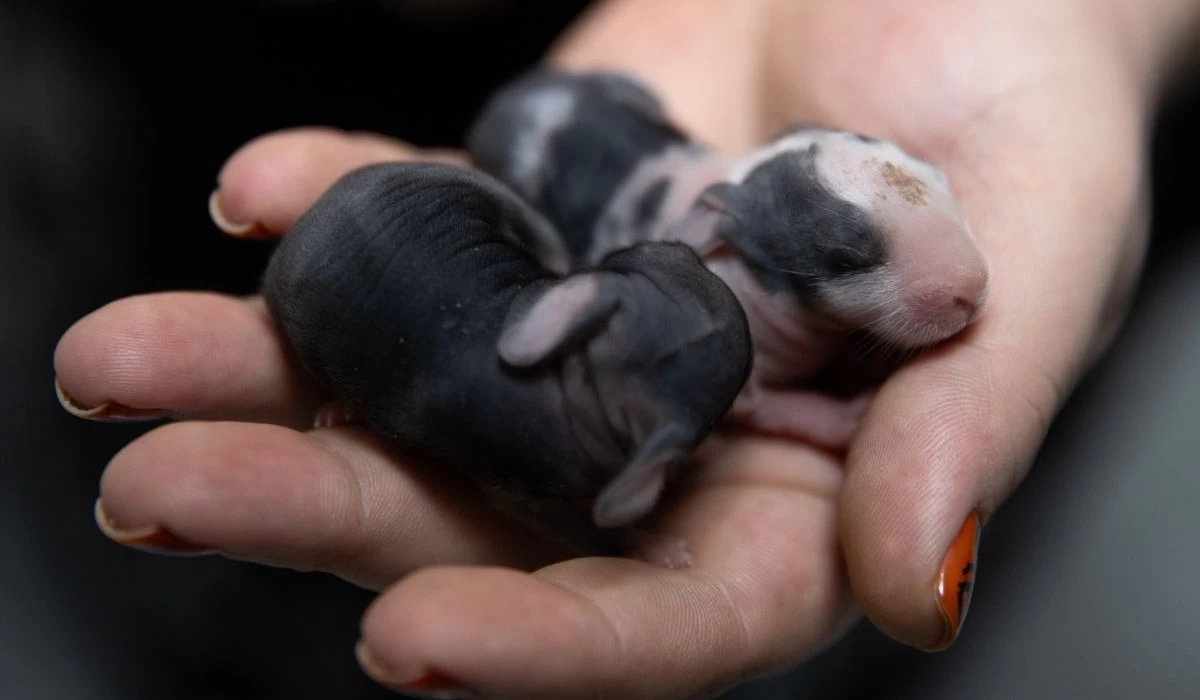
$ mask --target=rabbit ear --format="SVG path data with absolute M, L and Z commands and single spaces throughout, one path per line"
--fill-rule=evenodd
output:
M 593 506 L 593 519 L 597 526 L 608 528 L 626 526 L 646 516 L 657 504 L 664 488 L 669 471 L 678 462 L 687 457 L 692 449 L 694 440 L 678 423 L 670 422 L 659 428 L 643 445 L 617 476 L 600 493 Z
M 498 342 L 498 350 L 502 359 L 510 365 L 521 367 L 531 366 L 563 353 L 575 344 L 588 338 L 599 331 L 619 306 L 619 297 L 610 276 L 600 273 L 585 273 L 570 277 L 549 289 L 535 303 L 507 325 Z
M 747 193 L 743 185 L 736 184 L 729 182 L 721 182 L 709 186 L 699 195 L 693 208 L 710 212 L 720 217 L 722 225 L 736 224 L 742 216 Z
M 667 238 L 680 241 L 688 245 L 701 257 L 706 257 L 731 244 L 725 235 L 738 227 L 737 208 L 741 194 L 739 185 L 728 183 L 717 183 L 706 188 L 680 220 L 673 227 Z
M 495 189 L 498 196 L 504 197 L 512 216 L 501 228 L 501 233 L 527 250 L 545 268 L 560 275 L 565 275 L 571 272 L 574 266 L 571 253 L 560 231 L 540 212 L 519 197 L 504 184 L 497 181 L 488 183 Z

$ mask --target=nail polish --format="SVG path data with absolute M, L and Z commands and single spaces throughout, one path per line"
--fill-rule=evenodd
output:
M 97 498 L 94 508 L 94 517 L 97 525 L 105 536 L 123 545 L 156 553 L 186 556 L 197 556 L 211 554 L 216 551 L 186 541 L 160 526 L 153 525 L 132 529 L 122 528 L 113 522 L 103 508 L 102 499 Z
M 68 412 L 77 417 L 97 422 L 108 422 L 113 423 L 150 421 L 168 417 L 170 412 L 163 409 L 141 409 L 129 407 L 115 402 L 105 402 L 93 407 L 88 407 L 81 404 L 66 392 L 56 377 L 55 382 L 55 392 L 61 406 Z
M 406 672 L 400 672 L 385 668 L 379 664 L 366 648 L 365 642 L 360 640 L 355 646 L 355 653 L 359 663 L 366 674 L 380 684 L 415 697 L 442 699 L 447 700 L 473 697 L 461 684 L 441 673 L 427 669 L 412 669 Z
M 410 683 L 397 686 L 403 692 L 410 695 L 423 698 L 429 698 L 439 700 L 459 700 L 473 697 L 453 680 L 437 672 L 430 672 Z
M 967 518 L 944 558 L 935 589 L 936 600 L 943 624 L 943 635 L 930 651 L 938 651 L 948 648 L 956 639 L 962 627 L 971 601 L 976 575 L 978 546 L 981 530 L 981 517 L 978 510 L 973 510 Z

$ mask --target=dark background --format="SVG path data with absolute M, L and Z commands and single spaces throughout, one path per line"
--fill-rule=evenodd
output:
M 312 123 L 383 132 L 423 145 L 454 145 L 489 91 L 536 58 L 585 2 L 504 3 L 472 15 L 396 9 L 405 3 L 255 2 L 164 3 L 146 6 L 0 1 L 0 362 L 4 372 L 0 420 L 0 698 L 394 698 L 366 681 L 352 657 L 360 616 L 372 596 L 330 576 L 276 570 L 211 558 L 182 560 L 147 555 L 112 544 L 95 529 L 91 510 L 106 460 L 147 427 L 90 424 L 63 413 L 54 398 L 51 357 L 57 339 L 73 321 L 111 300 L 135 293 L 182 288 L 253 292 L 270 247 L 223 237 L 208 220 L 206 205 L 219 167 L 238 146 L 267 131 Z M 1200 92 L 1176 98 L 1164 111 L 1154 139 L 1155 233 L 1148 271 L 1130 324 L 1106 362 L 1085 382 L 1062 414 L 1031 476 L 984 534 L 978 589 L 964 636 L 950 652 L 929 656 L 899 647 L 865 625 L 806 668 L 733 691 L 735 698 L 976 697 L 1200 697 L 1200 544 L 1200 322 L 1200 254 L 1194 218 Z

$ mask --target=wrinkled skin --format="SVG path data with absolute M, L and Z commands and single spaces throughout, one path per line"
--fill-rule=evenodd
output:
M 948 172 L 993 273 L 988 308 L 969 334 L 906 365 L 882 386 L 844 460 L 788 442 L 732 437 L 712 444 L 707 463 L 662 511 L 657 527 L 690 540 L 694 562 L 689 570 L 667 570 L 621 559 L 554 559 L 480 507 L 459 484 L 389 456 L 376 439 L 358 429 L 306 430 L 323 397 L 300 379 L 266 320 L 261 301 L 195 293 L 158 294 L 117 301 L 80 320 L 62 338 L 55 357 L 56 373 L 74 408 L 99 415 L 124 407 L 168 412 L 185 419 L 148 432 L 114 457 L 101 480 L 101 521 L 110 537 L 131 544 L 177 544 L 265 564 L 328 571 L 382 592 L 363 618 L 361 656 L 368 674 L 397 689 L 435 671 L 484 697 L 705 697 L 749 677 L 798 665 L 838 639 L 861 614 L 895 639 L 924 649 L 940 646 L 946 635 L 932 589 L 945 552 L 973 507 L 985 516 L 980 576 L 988 576 L 986 520 L 1020 482 L 1059 407 L 1120 326 L 1144 249 L 1144 134 L 1169 53 L 1192 22 L 1193 3 L 1105 1 L 962 3 L 949 0 L 705 0 L 616 1 L 598 4 L 554 50 L 552 59 L 570 67 L 611 67 L 636 73 L 653 85 L 681 126 L 736 156 L 788 124 L 806 118 L 888 138 Z M 454 158 L 446 152 L 420 154 L 395 140 L 319 129 L 269 135 L 244 147 L 224 166 L 216 199 L 227 231 L 283 234 L 338 176 L 361 163 L 418 157 Z
M 865 135 L 814 125 L 796 125 L 743 157 L 731 160 L 677 129 L 647 85 L 617 71 L 557 71 L 541 65 L 504 84 L 485 105 L 469 131 L 466 144 L 471 163 L 507 183 L 555 224 L 570 255 L 584 265 L 640 240 L 680 240 L 695 248 L 733 289 L 748 314 L 754 338 L 754 375 L 728 417 L 738 426 L 803 441 L 834 450 L 846 450 L 871 395 L 862 391 L 894 365 L 896 354 L 913 354 L 960 333 L 982 311 L 987 289 L 987 268 L 944 173 L 891 144 Z M 824 391 L 832 362 L 866 346 L 879 350 L 840 374 L 858 388 L 843 399 Z
M 671 471 L 677 471 L 726 411 L 749 376 L 751 353 L 747 321 L 732 292 L 682 243 L 646 243 L 609 255 L 594 269 L 563 276 L 546 268 L 523 243 L 553 232 L 547 223 L 502 184 L 474 169 L 432 163 L 387 163 L 358 168 L 339 179 L 291 229 L 273 253 L 261 290 L 287 345 L 312 376 L 355 416 L 395 442 L 406 455 L 465 474 L 494 503 L 549 540 L 561 542 L 576 553 L 618 555 L 637 549 L 624 532 L 654 509 Z

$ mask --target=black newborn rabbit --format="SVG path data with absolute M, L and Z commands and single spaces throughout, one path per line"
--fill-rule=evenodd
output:
M 461 167 L 427 163 L 392 163 L 356 169 L 335 184 L 280 243 L 265 273 L 263 292 L 277 324 L 306 369 L 364 423 L 401 444 L 406 452 L 459 470 L 480 485 L 499 508 L 584 553 L 614 554 L 627 544 L 622 532 L 653 509 L 671 472 L 688 457 L 727 410 L 750 375 L 752 352 L 746 316 L 728 286 L 706 269 L 692 250 L 680 243 L 644 243 L 616 252 L 592 268 L 567 272 L 558 235 L 541 216 L 491 176 Z

